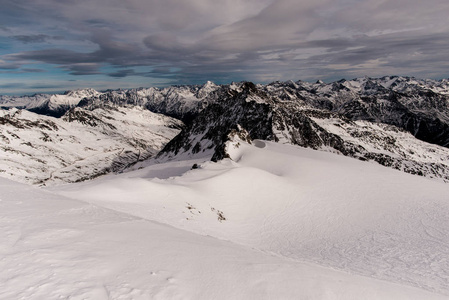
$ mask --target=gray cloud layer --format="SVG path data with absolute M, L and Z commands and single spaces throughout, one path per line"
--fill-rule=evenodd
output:
M 45 48 L 21 48 L 0 56 L 0 69 L 12 69 L 35 62 L 57 66 L 73 75 L 105 74 L 114 78 L 133 76 L 165 78 L 182 83 L 200 82 L 211 79 L 219 82 L 245 79 L 263 82 L 281 79 L 331 79 L 368 75 L 375 76 L 397 74 L 437 78 L 448 77 L 449 22 L 447 17 L 449 2 L 440 0 L 419 1 L 415 0 L 304 0 L 224 0 L 219 2 L 203 0 L 178 1 L 172 0 L 21 0 L 5 0 L 2 9 L 3 20 L 2 31 L 8 38 L 31 46 L 37 43 L 48 43 Z
M 26 44 L 29 43 L 42 43 L 46 42 L 50 40 L 59 40 L 63 39 L 62 37 L 54 36 L 50 36 L 43 34 L 38 34 L 34 35 L 20 35 L 10 36 L 10 38 L 20 41 Z

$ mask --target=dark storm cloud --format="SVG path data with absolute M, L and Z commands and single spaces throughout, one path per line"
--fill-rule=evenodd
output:
M 64 37 L 56 36 L 51 36 L 43 34 L 39 34 L 35 35 L 20 35 L 10 36 L 10 38 L 11 38 L 26 44 L 31 43 L 43 43 L 47 42 L 51 40 L 62 40 L 63 38 Z
M 153 53 L 163 61 L 175 63 L 187 62 L 182 67 L 182 71 L 187 77 L 206 76 L 216 77 L 225 74 L 246 74 L 250 77 L 263 80 L 269 78 L 266 74 L 273 73 L 272 78 L 292 78 L 314 76 L 332 70 L 343 75 L 363 76 L 364 66 L 368 74 L 375 69 L 391 72 L 393 66 L 402 73 L 412 73 L 417 71 L 413 66 L 427 67 L 429 75 L 432 68 L 438 69 L 442 77 L 449 73 L 443 69 L 444 61 L 441 65 L 439 52 L 447 53 L 449 42 L 447 38 L 448 24 L 442 16 L 431 22 L 424 24 L 423 20 L 428 21 L 432 14 L 442 14 L 434 7 L 429 11 L 428 6 L 410 2 L 399 11 L 400 5 L 393 0 L 388 7 L 377 5 L 375 1 L 344 1 L 348 7 L 338 11 L 330 1 L 305 2 L 300 5 L 294 1 L 275 1 L 256 15 L 213 30 L 208 35 L 192 44 L 180 42 L 177 35 L 162 33 L 146 37 L 143 42 Z M 364 16 L 367 9 L 372 14 L 361 20 L 351 5 L 360 6 Z M 370 22 L 372 27 L 360 32 L 361 22 Z M 395 13 L 395 18 L 386 22 L 381 18 Z M 444 26 L 436 29 L 444 32 L 434 32 L 436 22 Z M 437 1 L 441 7 L 448 7 L 445 2 Z M 348 18 L 348 10 L 353 12 L 352 18 Z M 344 15 L 346 20 L 335 23 Z M 410 26 L 403 29 L 402 23 Z M 412 7 L 421 8 L 413 12 Z M 421 19 L 416 19 L 417 14 Z
M 446 15 L 449 10 L 449 2 L 445 0 L 392 0 L 388 1 L 370 0 L 250 0 L 246 1 L 232 0 L 215 1 L 201 0 L 178 1 L 174 0 L 84 0 L 72 1 L 42 0 L 38 1 L 26 0 L 18 1 L 4 0 L 2 26 L 10 31 L 7 35 L 29 47 L 3 53 L 0 57 L 0 68 L 11 69 L 37 62 L 60 67 L 69 74 L 80 76 L 98 74 L 116 78 L 143 77 L 164 78 L 184 83 L 212 80 L 219 81 L 247 79 L 257 81 L 296 79 L 395 74 L 445 77 L 449 75 L 445 55 L 449 49 L 449 22 Z M 59 36 L 65 37 L 56 47 L 42 47 Z M 27 20 L 22 26 L 20 19 Z
M 380 69 L 393 68 L 400 70 L 409 69 L 413 68 L 413 72 L 428 70 L 429 74 L 433 70 L 438 70 L 443 73 L 449 65 L 449 62 L 444 58 L 449 50 L 449 33 L 433 34 L 430 35 L 425 33 L 421 36 L 414 34 L 391 34 L 383 36 L 368 37 L 364 37 L 345 43 L 341 43 L 341 47 L 337 53 L 327 53 L 311 57 L 304 63 L 318 67 L 329 68 L 338 65 L 340 71 L 345 69 L 354 71 L 357 66 L 362 66 L 368 69 L 369 68 L 379 67 Z M 326 41 L 318 43 L 331 46 L 334 41 Z M 335 49 L 335 47 L 329 47 L 328 49 Z
M 17 67 L 6 69 L 8 68 L 3 68 L 3 70 L 0 66 L 0 74 L 18 74 L 35 73 L 42 73 L 46 72 L 46 70 L 34 68 L 20 68 L 18 65 Z
M 1 61 L 0 62 L 0 70 L 16 70 L 20 68 L 20 64 L 14 63 L 5 63 Z
M 79 75 L 77 76 L 84 75 L 94 75 L 101 74 L 99 70 L 100 69 L 100 65 L 96 63 L 73 63 L 71 64 L 63 65 L 62 68 L 68 71 L 72 75 Z
M 27 87 L 30 89 L 40 90 L 43 89 L 51 89 L 60 90 L 61 88 L 61 86 L 60 85 L 52 84 L 34 84 Z
M 89 39 L 98 46 L 99 49 L 94 51 L 85 53 L 62 49 L 50 49 L 30 51 L 8 55 L 5 57 L 15 61 L 37 61 L 50 64 L 60 65 L 70 70 L 75 70 L 79 68 L 91 68 L 94 64 L 107 63 L 115 65 L 126 65 L 131 62 L 136 63 L 135 58 L 139 51 L 138 47 L 134 46 L 134 45 L 121 42 L 113 41 L 107 33 L 96 33 Z
M 14 82 L 12 83 L 10 83 L 0 84 L 0 89 L 7 89 L 22 88 L 26 86 L 24 83 L 20 83 Z
M 42 69 L 32 68 L 23 68 L 22 71 L 26 73 L 41 73 L 46 72 L 46 71 Z
M 111 77 L 121 78 L 133 75 L 139 75 L 132 69 L 125 69 L 123 70 L 119 70 L 115 72 L 107 74 Z
M 303 44 L 303 48 L 322 48 L 326 49 L 326 52 L 332 52 L 345 50 L 348 48 L 358 45 L 358 42 L 354 40 L 347 39 L 341 38 L 337 38 L 339 39 L 317 40 L 309 42 Z
M 92 54 L 88 53 L 81 53 L 69 50 L 61 49 L 47 49 L 45 50 L 40 50 L 23 52 L 15 54 L 7 55 L 6 58 L 17 61 L 36 61 L 50 64 L 63 65 L 94 62 L 96 59 Z

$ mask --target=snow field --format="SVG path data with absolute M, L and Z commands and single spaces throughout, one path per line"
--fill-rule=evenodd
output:
M 257 249 L 271 255 L 297 263 L 302 262 L 313 263 L 354 274 L 388 281 L 395 284 L 415 287 L 449 296 L 449 235 L 446 230 L 449 226 L 448 185 L 386 168 L 381 166 L 333 154 L 257 140 L 253 146 L 241 141 L 227 146 L 233 160 L 226 159 L 218 163 L 193 161 L 171 162 L 116 176 L 109 176 L 90 182 L 53 188 L 57 193 L 148 220 L 153 220 L 203 235 L 207 235 Z M 165 168 L 172 177 L 156 175 Z M 194 163 L 200 163 L 200 168 L 185 172 Z
M 202 236 L 155 222 L 60 196 L 0 178 L 0 229 L 3 233 L 0 240 L 0 299 L 230 299 L 444 299 L 444 297 L 421 290 L 336 271 L 310 264 L 296 262 L 211 237 Z

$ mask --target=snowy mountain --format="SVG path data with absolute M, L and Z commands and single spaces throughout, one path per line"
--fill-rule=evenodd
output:
M 115 105 L 129 105 L 142 107 L 154 112 L 160 113 L 186 121 L 191 119 L 211 101 L 215 101 L 218 97 L 212 95 L 220 87 L 210 82 L 201 86 L 197 85 L 193 86 L 174 86 L 162 89 L 154 88 L 145 88 L 126 90 L 120 90 L 108 91 L 86 99 L 79 105 L 89 107 L 100 107 L 106 103 L 112 103 Z
M 62 95 L 40 95 L 16 97 L 10 96 L 0 96 L 0 108 L 7 109 L 12 107 L 24 109 L 45 115 L 60 117 L 73 107 L 81 106 L 90 109 L 101 107 L 105 105 L 124 106 L 136 106 L 145 108 L 155 112 L 175 117 L 179 119 L 185 120 L 190 118 L 199 111 L 207 104 L 207 98 L 211 98 L 211 94 L 220 87 L 210 81 L 203 85 L 187 86 L 174 86 L 162 89 L 156 88 L 144 88 L 125 90 L 110 90 L 103 92 L 98 92 L 92 89 L 69 91 Z
M 416 80 L 412 78 L 396 77 L 385 77 L 380 79 L 363 78 L 349 81 L 343 80 L 329 84 L 318 82 L 314 84 L 301 82 L 293 83 L 275 83 L 262 87 L 266 92 L 280 100 L 287 101 L 298 101 L 305 105 L 334 112 L 353 120 L 363 120 L 378 123 L 383 123 L 396 126 L 410 132 L 418 139 L 447 147 L 449 143 L 449 85 L 447 81 Z
M 374 161 L 383 165 L 409 173 L 449 181 L 449 150 L 445 147 L 424 142 L 416 138 L 399 125 L 380 121 L 388 115 L 379 110 L 375 119 L 365 120 L 357 115 L 349 115 L 338 109 L 325 109 L 326 103 L 309 97 L 292 96 L 293 92 L 289 91 L 292 87 L 299 91 L 304 91 L 294 83 L 274 84 L 262 87 L 249 83 L 242 84 L 224 87 L 227 93 L 222 93 L 222 97 L 200 112 L 196 118 L 184 128 L 182 132 L 166 146 L 157 156 L 162 159 L 179 159 L 179 157 L 198 157 L 216 154 L 214 159 L 220 159 L 222 155 L 215 153 L 222 148 L 223 142 L 230 130 L 239 126 L 248 131 L 251 138 L 256 139 L 270 140 L 286 144 L 292 144 L 319 150 L 334 152 L 366 161 Z M 403 110 L 389 110 L 389 116 L 396 115 L 399 120 L 403 117 Z M 441 110 L 440 115 L 449 114 L 449 109 Z M 341 107 L 354 107 L 346 102 Z M 424 124 L 427 117 L 423 117 L 420 122 Z M 278 87 L 274 93 L 273 86 Z M 286 98 L 283 93 L 290 95 Z
M 87 110 L 77 107 L 70 110 L 61 118 L 56 118 L 18 109 L 0 110 L 0 157 L 2 161 L 0 168 L 1 176 L 28 183 L 44 185 L 67 182 L 75 182 L 93 178 L 111 172 L 118 172 L 139 161 L 144 160 L 154 155 L 172 138 L 176 135 L 183 124 L 178 120 L 165 116 L 156 114 L 138 107 L 129 108 L 119 107 L 100 108 L 93 110 Z
M 257 85 L 247 82 L 235 83 L 220 86 L 210 82 L 203 85 L 185 86 L 174 86 L 161 89 L 155 88 L 146 88 L 100 92 L 85 90 L 69 92 L 64 95 L 40 95 L 32 97 L 3 97 L 0 101 L 0 106 L 6 109 L 12 107 L 23 108 L 40 114 L 58 116 L 67 121 L 77 118 L 86 125 L 106 121 L 101 117 L 97 117 L 87 112 L 99 110 L 109 110 L 113 107 L 126 110 L 133 108 L 147 112 L 159 113 L 184 121 L 187 125 L 174 140 L 171 135 L 165 137 L 166 142 L 170 141 L 158 156 L 159 161 L 207 156 L 219 159 L 221 155 L 213 153 L 220 150 L 229 131 L 240 126 L 249 132 L 250 138 L 268 140 L 333 152 L 363 160 L 376 162 L 388 167 L 423 176 L 449 181 L 449 84 L 447 80 L 436 81 L 402 77 L 364 78 L 327 83 L 322 82 L 310 83 L 300 81 L 276 82 L 265 85 Z M 133 153 L 139 153 L 140 147 L 134 147 Z
M 40 114 L 58 117 L 62 116 L 66 112 L 70 109 L 78 105 L 79 102 L 84 98 L 88 98 L 99 95 L 100 93 L 92 89 L 85 89 L 83 90 L 79 90 L 69 91 L 62 95 L 54 94 L 56 95 L 44 94 L 40 94 L 32 96 L 13 97 L 11 96 L 0 96 L 0 106 L 2 109 L 15 107 L 16 108 L 25 109 Z

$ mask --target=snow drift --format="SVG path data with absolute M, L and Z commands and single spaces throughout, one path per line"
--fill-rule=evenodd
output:
M 211 236 L 256 249 L 294 263 L 311 262 L 350 274 L 389 281 L 397 285 L 424 289 L 439 294 L 449 296 L 449 267 L 447 259 L 449 255 L 449 236 L 447 232 L 449 221 L 448 185 L 342 156 L 293 146 L 258 140 L 250 144 L 236 136 L 227 143 L 227 152 L 230 157 L 217 163 L 199 160 L 171 162 L 150 166 L 136 171 L 115 176 L 108 176 L 95 181 L 53 188 L 57 193 L 147 220 L 153 220 L 203 235 Z M 195 163 L 195 169 L 189 169 Z

